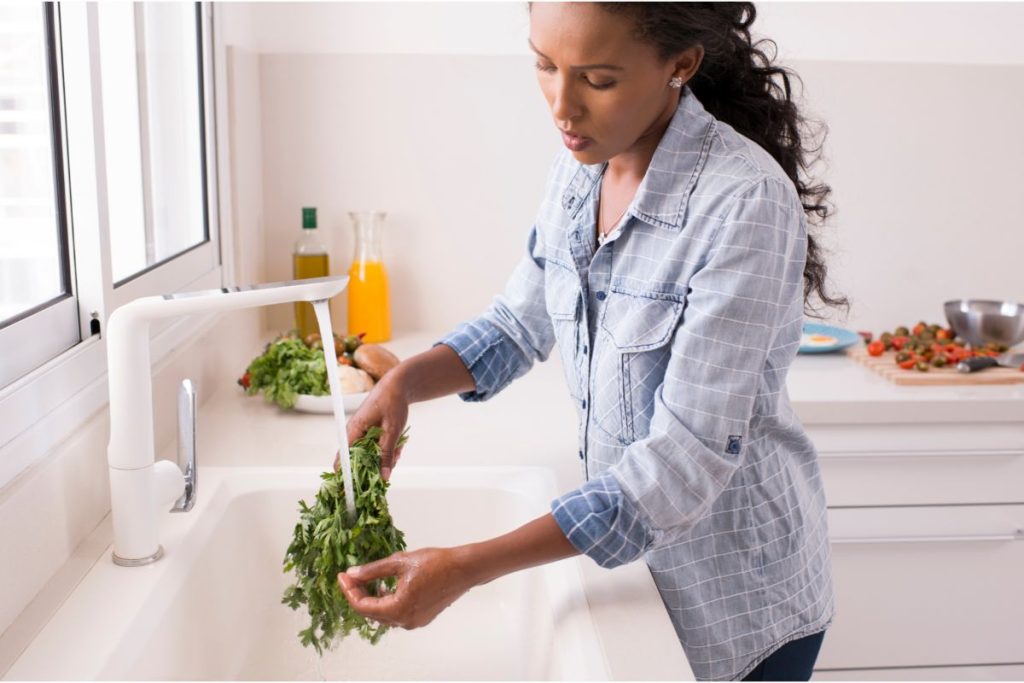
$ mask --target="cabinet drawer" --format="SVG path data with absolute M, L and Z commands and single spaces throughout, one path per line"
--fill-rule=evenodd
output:
M 816 666 L 822 669 L 885 668 L 912 666 L 966 666 L 1024 661 L 1024 646 L 1020 623 L 1024 608 L 1024 505 L 987 505 L 983 506 L 829 509 L 829 519 L 837 614 L 823 644 Z
M 936 681 L 940 680 L 959 681 L 1017 681 L 1024 680 L 1024 663 L 1019 665 L 964 667 L 931 667 L 892 669 L 843 670 L 828 670 L 822 671 L 814 670 L 811 680 L 836 681 L 915 681 Z
M 827 503 L 831 507 L 858 506 L 929 505 L 1004 503 L 1024 503 L 1024 448 L 998 451 L 873 452 L 818 451 Z

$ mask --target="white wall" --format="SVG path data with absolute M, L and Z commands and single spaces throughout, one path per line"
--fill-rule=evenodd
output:
M 529 21 L 523 3 L 422 3 L 254 5 L 251 24 L 261 66 L 267 271 L 271 280 L 290 276 L 287 258 L 304 201 L 318 204 L 333 242 L 333 272 L 344 272 L 352 253 L 348 209 L 377 208 L 391 211 L 384 248 L 394 287 L 394 330 L 443 329 L 480 311 L 500 288 L 523 248 L 549 162 L 559 144 L 535 82 L 525 39 Z M 1014 26 L 1024 25 L 1024 3 L 765 3 L 754 29 L 777 40 L 787 65 L 803 77 L 805 113 L 831 126 L 818 179 L 830 183 L 837 212 L 823 233 L 834 286 L 854 302 L 848 319 L 831 312 L 830 319 L 854 328 L 878 331 L 923 318 L 941 323 L 943 300 L 970 296 L 1024 300 L 1017 259 L 1024 242 L 1024 230 L 1012 200 L 1024 180 L 1020 164 L 1024 133 L 1016 123 L 1024 112 L 1024 44 L 1013 35 Z M 288 310 L 272 311 L 267 324 L 278 330 L 291 325 Z M 469 32 L 459 16 L 472 16 Z
M 779 43 L 781 59 L 874 62 L 986 64 L 1024 64 L 1024 42 L 1018 38 L 1024 21 L 1024 2 L 782 2 L 756 2 L 757 18 L 752 28 L 755 38 L 768 37 Z M 244 18 L 244 47 L 264 53 L 438 54 L 527 55 L 528 15 L 525 2 L 488 1 L 484 2 L 273 2 L 253 4 L 254 12 Z M 229 42 L 242 45 L 232 36 Z

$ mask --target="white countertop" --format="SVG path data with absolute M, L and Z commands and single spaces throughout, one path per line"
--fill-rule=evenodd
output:
M 788 376 L 787 387 L 794 408 L 804 425 L 831 423 L 886 423 L 903 422 L 926 423 L 957 421 L 962 422 L 1024 422 L 1024 384 L 1007 385 L 929 386 L 907 386 L 897 385 L 842 354 L 798 354 Z

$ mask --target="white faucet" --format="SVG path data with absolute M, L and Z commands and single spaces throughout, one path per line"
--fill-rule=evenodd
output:
M 119 565 L 138 566 L 157 561 L 163 554 L 159 539 L 159 514 L 184 494 L 186 479 L 180 468 L 169 461 L 155 461 L 149 335 L 149 323 L 153 319 L 301 301 L 328 300 L 342 291 L 349 281 L 346 275 L 138 298 L 120 307 L 110 315 L 107 327 L 107 347 L 110 423 L 110 439 L 108 448 L 114 540 L 113 561 Z

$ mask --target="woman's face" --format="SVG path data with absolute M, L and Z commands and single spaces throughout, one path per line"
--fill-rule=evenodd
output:
M 662 62 L 653 46 L 633 38 L 633 23 L 627 16 L 610 13 L 591 3 L 551 3 L 537 2 L 530 5 L 530 46 L 537 55 L 537 75 L 539 84 L 551 110 L 555 125 L 563 132 L 563 141 L 579 162 L 586 164 L 602 163 L 624 152 L 651 147 L 653 134 L 660 134 L 677 107 L 681 90 L 668 85 L 669 79 L 678 74 L 686 81 L 696 70 L 704 53 L 700 47 L 689 50 L 679 58 Z M 565 133 L 585 138 L 581 141 L 566 137 Z

